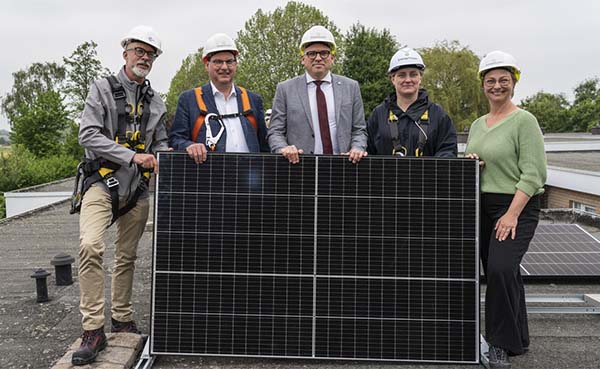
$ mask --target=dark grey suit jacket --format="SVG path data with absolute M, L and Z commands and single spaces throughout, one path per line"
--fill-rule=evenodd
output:
M 308 154 L 313 153 L 315 144 L 314 127 L 318 127 L 318 122 L 312 122 L 308 93 L 306 75 L 304 74 L 278 84 L 273 103 L 271 120 L 267 136 L 272 153 L 279 153 L 281 149 L 289 145 L 294 145 Z M 359 149 L 365 151 L 367 144 L 367 135 L 363 104 L 358 82 L 343 76 L 332 74 L 332 85 L 334 97 L 338 145 L 341 152 L 347 152 L 352 148 Z

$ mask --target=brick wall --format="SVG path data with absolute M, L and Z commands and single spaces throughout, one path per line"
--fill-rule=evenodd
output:
M 545 193 L 542 199 L 543 208 L 553 209 L 558 208 L 572 208 L 572 201 L 583 203 L 592 206 L 596 207 L 596 213 L 600 214 L 600 196 L 588 194 L 551 186 L 545 186 Z

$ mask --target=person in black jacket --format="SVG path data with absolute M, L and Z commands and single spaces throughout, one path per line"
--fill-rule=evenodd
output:
M 429 101 L 427 91 L 420 86 L 425 66 L 421 57 L 415 50 L 408 48 L 402 48 L 391 59 L 388 74 L 391 81 L 395 88 L 395 92 L 386 97 L 383 102 L 374 109 L 367 123 L 368 137 L 367 153 L 371 155 L 383 155 L 452 157 L 457 157 L 457 139 L 456 132 L 451 119 L 441 106 Z

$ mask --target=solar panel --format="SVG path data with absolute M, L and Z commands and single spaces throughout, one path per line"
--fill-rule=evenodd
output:
M 521 267 L 523 277 L 528 278 L 540 277 L 544 278 L 559 277 L 572 277 L 579 278 L 600 277 L 600 242 L 577 224 L 539 224 L 528 251 L 522 260 Z
M 479 281 L 477 237 L 478 169 L 475 161 L 454 159 L 367 157 L 356 166 L 343 157 L 304 155 L 299 164 L 291 165 L 280 155 L 243 154 L 210 154 L 206 163 L 198 166 L 183 153 L 161 153 L 156 196 L 151 339 L 151 353 L 156 354 L 182 354 L 475 363 L 479 362 Z

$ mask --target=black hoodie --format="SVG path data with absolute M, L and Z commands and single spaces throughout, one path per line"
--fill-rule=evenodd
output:
M 372 155 L 390 155 L 393 151 L 393 145 L 390 124 L 398 124 L 399 143 L 405 147 L 407 156 L 415 156 L 419 138 L 420 130 L 415 122 L 419 123 L 425 131 L 428 137 L 424 149 L 424 156 L 457 157 L 457 141 L 456 132 L 451 119 L 439 105 L 429 101 L 426 89 L 419 89 L 417 100 L 410 105 L 406 112 L 402 111 L 397 104 L 396 92 L 391 94 L 379 105 L 374 109 L 367 123 L 368 137 L 368 153 Z M 427 121 L 422 115 L 427 112 Z

